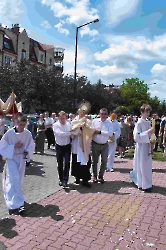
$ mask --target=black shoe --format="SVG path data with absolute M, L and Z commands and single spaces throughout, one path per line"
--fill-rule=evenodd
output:
M 77 184 L 80 184 L 80 179 L 76 179 L 77 180 L 73 183 Z
M 65 182 L 63 182 L 63 188 L 67 188 L 68 186 L 69 185 Z
M 18 210 L 18 214 L 23 215 L 26 213 L 26 210 L 24 206 L 21 206 Z
M 82 185 L 88 188 L 91 188 L 91 184 L 87 182 L 82 182 Z
M 142 189 L 143 191 L 147 193 L 151 193 L 152 192 L 152 188 L 147 188 L 149 189 Z
M 59 181 L 59 186 L 62 186 L 63 185 L 61 181 Z
M 103 183 L 105 182 L 103 178 L 98 178 L 98 180 L 101 184 L 105 184 Z
M 96 177 L 93 177 L 93 183 L 97 183 L 98 181 Z
M 19 214 L 18 209 L 19 208 L 15 209 L 9 209 L 9 215 L 18 215 Z

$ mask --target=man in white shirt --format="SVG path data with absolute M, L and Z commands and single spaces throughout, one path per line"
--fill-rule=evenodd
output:
M 66 122 L 67 119 L 66 114 L 64 111 L 60 111 L 58 116 L 60 120 L 53 124 L 53 129 L 56 140 L 56 153 L 58 165 L 59 181 L 59 185 L 64 187 L 65 189 L 67 186 L 69 175 L 70 166 L 71 148 L 71 140 L 70 142 L 71 136 L 71 126 L 69 122 Z M 63 160 L 65 160 L 65 166 L 63 166 Z
M 93 182 L 96 183 L 97 183 L 97 166 L 100 154 L 101 156 L 101 164 L 99 172 L 99 176 L 98 178 L 101 183 L 104 183 L 104 178 L 103 178 L 107 163 L 108 151 L 108 141 L 109 137 L 113 135 L 113 126 L 111 122 L 107 119 L 108 115 L 108 113 L 107 109 L 103 108 L 100 111 L 100 118 L 97 118 L 92 121 L 93 125 L 96 130 L 93 137 L 92 144 L 93 167 Z
M 45 112 L 45 120 L 44 118 L 45 122 L 46 132 L 45 132 L 47 139 L 48 145 L 48 149 L 50 149 L 50 147 L 52 144 L 55 145 L 55 143 L 53 139 L 54 138 L 53 133 L 52 127 L 53 121 L 49 116 L 49 113 L 47 112 Z

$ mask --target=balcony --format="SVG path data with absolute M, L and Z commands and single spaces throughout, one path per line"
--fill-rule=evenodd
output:
M 56 63 L 55 62 L 54 67 L 55 70 L 61 72 L 59 73 L 63 73 L 63 67 L 62 63 Z
M 64 49 L 62 48 L 55 48 L 54 51 L 54 58 L 55 62 L 62 61 L 64 58 Z

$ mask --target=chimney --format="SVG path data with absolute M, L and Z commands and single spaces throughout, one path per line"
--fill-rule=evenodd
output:
M 20 32 L 19 31 L 20 29 L 19 24 L 15 24 L 13 25 L 12 23 L 12 26 L 11 30 L 14 34 L 18 35 Z

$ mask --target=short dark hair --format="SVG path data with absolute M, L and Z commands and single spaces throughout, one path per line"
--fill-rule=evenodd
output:
M 151 113 L 152 109 L 151 106 L 147 104 L 143 104 L 140 109 L 140 112 L 143 113 L 146 111 L 150 111 Z
M 27 122 L 27 118 L 24 116 L 20 116 L 18 119 L 19 122 Z

